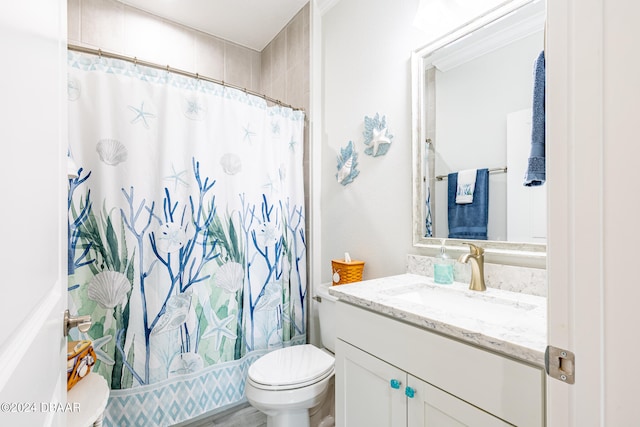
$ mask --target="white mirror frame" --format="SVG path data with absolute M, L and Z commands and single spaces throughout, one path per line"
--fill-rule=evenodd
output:
M 425 97 L 426 77 L 425 69 L 428 55 L 436 50 L 460 39 L 488 24 L 503 18 L 520 8 L 529 4 L 541 4 L 541 10 L 540 15 L 527 20 L 529 24 L 540 25 L 540 18 L 544 24 L 544 0 L 514 0 L 491 10 L 473 21 L 447 34 L 422 48 L 415 50 L 412 54 L 411 62 L 412 84 L 412 132 L 413 184 L 413 246 L 419 248 L 424 248 L 430 253 L 436 254 L 439 250 L 442 238 L 428 238 L 423 236 L 424 224 L 424 202 L 426 198 L 423 182 L 423 168 L 422 161 L 425 155 L 424 150 L 427 133 L 426 121 L 427 105 Z M 485 255 L 488 262 L 542 268 L 546 268 L 546 244 L 534 243 L 522 243 L 486 240 L 474 242 L 485 249 Z M 468 252 L 468 247 L 462 243 L 466 240 L 446 238 L 447 248 L 453 252 Z M 513 28 L 517 28 L 524 23 L 519 22 Z

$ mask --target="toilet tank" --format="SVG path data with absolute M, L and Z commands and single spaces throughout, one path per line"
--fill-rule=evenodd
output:
M 328 289 L 332 286 L 331 282 L 316 286 L 317 305 L 318 309 L 319 324 L 322 346 L 333 353 L 335 353 L 336 330 L 335 317 L 335 304 L 338 299 L 328 293 Z

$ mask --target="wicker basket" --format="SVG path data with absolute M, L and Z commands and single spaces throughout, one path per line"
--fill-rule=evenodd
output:
M 67 364 L 67 391 L 69 390 L 83 378 L 88 375 L 96 360 L 96 355 L 92 345 L 92 341 L 86 340 L 80 341 L 72 341 L 68 342 Z
M 335 286 L 354 282 L 361 281 L 365 262 L 363 261 L 353 261 L 347 262 L 343 260 L 332 260 L 332 284 Z

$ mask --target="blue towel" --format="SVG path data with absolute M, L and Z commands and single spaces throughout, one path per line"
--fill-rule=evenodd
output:
M 489 173 L 487 168 L 477 170 L 473 202 L 469 204 L 456 204 L 457 177 L 457 173 L 450 173 L 448 176 L 448 216 L 449 238 L 453 238 L 487 240 L 487 235 L 489 192 Z
M 543 50 L 539 55 L 535 62 L 534 69 L 534 75 L 532 127 L 531 149 L 524 183 L 525 186 L 538 186 L 543 184 L 546 179 L 545 152 L 545 59 Z

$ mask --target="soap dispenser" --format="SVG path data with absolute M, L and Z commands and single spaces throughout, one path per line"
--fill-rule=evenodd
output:
M 434 282 L 438 284 L 452 284 L 454 279 L 453 266 L 454 260 L 449 257 L 446 252 L 445 239 L 441 239 L 441 244 L 440 253 L 436 257 L 434 261 Z

